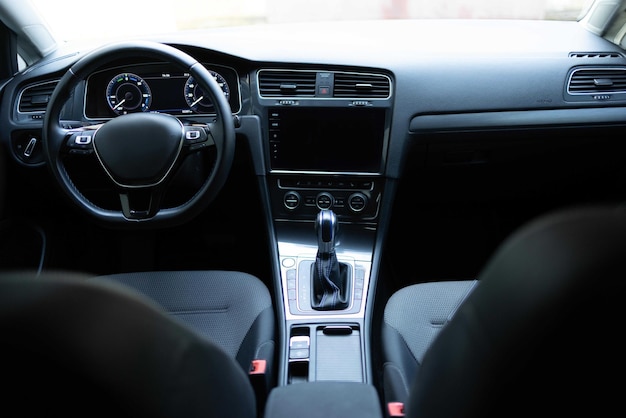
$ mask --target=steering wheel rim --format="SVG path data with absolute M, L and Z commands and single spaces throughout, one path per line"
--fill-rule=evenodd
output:
M 142 41 L 133 41 L 110 44 L 93 51 L 80 59 L 66 71 L 58 83 L 50 99 L 43 121 L 42 143 L 46 162 L 59 186 L 75 205 L 84 212 L 102 223 L 113 226 L 136 227 L 153 227 L 170 226 L 186 222 L 208 207 L 226 181 L 234 158 L 235 140 L 235 129 L 231 108 L 221 89 L 209 71 L 191 56 L 174 47 L 156 42 Z M 72 180 L 63 161 L 63 149 L 72 130 L 64 128 L 61 124 L 61 111 L 74 90 L 88 75 L 97 69 L 121 58 L 136 58 L 138 57 L 151 58 L 175 64 L 191 75 L 213 102 L 215 110 L 215 120 L 210 127 L 211 146 L 215 146 L 215 164 L 205 180 L 195 194 L 187 201 L 175 207 L 165 208 L 158 207 L 154 213 L 147 216 L 129 217 L 128 211 L 105 209 L 97 205 L 84 195 Z M 129 114 L 110 119 L 112 121 L 133 114 Z M 119 195 L 123 205 L 123 195 Z

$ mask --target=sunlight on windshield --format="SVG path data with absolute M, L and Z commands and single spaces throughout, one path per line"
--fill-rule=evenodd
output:
M 327 20 L 433 18 L 507 18 L 575 20 L 589 0 L 382 0 L 219 0 L 131 0 L 122 3 L 98 0 L 31 0 L 42 12 L 53 32 L 59 39 L 66 41 L 100 39 L 114 39 L 183 30 L 239 25 Z

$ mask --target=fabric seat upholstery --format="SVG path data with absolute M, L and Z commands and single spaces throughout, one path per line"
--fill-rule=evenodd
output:
M 166 313 L 150 299 L 116 283 L 87 280 L 83 277 L 64 273 L 37 275 L 6 273 L 0 278 L 0 334 L 4 338 L 0 347 L 0 360 L 3 373 L 3 406 L 16 415 L 30 417 L 46 414 L 70 417 L 232 417 L 257 417 L 257 407 L 254 390 L 247 375 L 229 353 Z
M 385 398 L 387 402 L 406 402 L 411 385 L 426 352 L 431 343 L 441 330 L 450 320 L 460 305 L 476 286 L 477 280 L 468 280 L 464 281 L 454 281 L 422 283 L 406 287 L 393 294 L 386 305 L 382 328 L 383 354 L 385 361 L 383 365 L 383 377 Z
M 500 246 L 480 274 L 475 288 L 460 305 L 451 319 L 429 344 L 432 333 L 425 333 L 421 342 L 428 345 L 419 367 L 414 373 L 405 410 L 407 417 L 428 417 L 563 416 L 584 413 L 597 416 L 609 415 L 620 406 L 623 385 L 615 384 L 611 376 L 622 376 L 626 369 L 618 336 L 625 316 L 622 308 L 626 274 L 626 214 L 622 206 L 574 208 L 547 214 L 523 226 Z M 435 291 L 415 284 L 410 298 L 392 298 L 387 308 L 393 312 L 402 311 L 418 300 L 423 289 L 431 294 Z M 464 293 L 453 285 L 448 298 L 457 299 Z M 415 320 L 407 315 L 404 320 L 406 326 Z M 443 283 L 432 286 L 450 286 Z
M 265 360 L 269 386 L 275 348 L 275 322 L 271 296 L 266 286 L 256 277 L 244 272 L 212 270 L 208 271 L 169 271 L 128 273 L 100 276 L 88 280 L 118 283 L 131 288 L 153 300 L 170 314 L 225 350 L 230 356 L 236 359 L 244 371 L 248 372 L 252 360 Z

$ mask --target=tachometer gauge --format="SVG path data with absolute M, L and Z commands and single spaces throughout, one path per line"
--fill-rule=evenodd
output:
M 204 92 L 201 86 L 195 82 L 194 78 L 191 75 L 187 80 L 184 87 L 184 93 L 185 99 L 188 105 L 194 112 L 203 113 L 209 113 L 214 112 L 214 106 L 210 99 Z M 227 100 L 230 98 L 230 89 L 224 77 L 212 70 L 209 70 L 217 82 Z
M 117 75 L 111 79 L 107 86 L 106 93 L 106 98 L 111 109 L 118 114 L 124 114 L 134 112 L 149 111 L 152 98 L 151 91 L 147 83 L 140 77 L 131 73 L 123 73 Z

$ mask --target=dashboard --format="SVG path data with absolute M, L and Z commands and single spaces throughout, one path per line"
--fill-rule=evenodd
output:
M 323 25 L 250 27 L 236 31 L 211 31 L 209 36 L 187 37 L 183 35 L 153 39 L 180 48 L 205 66 L 217 80 L 237 120 L 239 137 L 247 140 L 255 173 L 264 180 L 275 220 L 309 220 L 319 208 L 333 207 L 344 221 L 378 223 L 385 198 L 389 183 L 401 178 L 409 185 L 420 183 L 423 169 L 500 164 L 517 159 L 536 145 L 536 140 L 563 126 L 622 123 L 625 94 L 611 90 L 608 81 L 626 62 L 619 48 L 572 22 L 514 22 L 496 21 L 439 21 L 345 22 Z M 212 107 L 189 74 L 168 63 L 128 56 L 93 72 L 76 91 L 61 115 L 69 127 L 89 125 L 134 112 L 163 112 L 188 121 L 212 115 Z M 41 143 L 42 118 L 57 81 L 76 60 L 79 52 L 60 50 L 15 78 L 5 87 L 2 103 L 3 137 L 16 161 L 26 166 L 44 166 Z M 431 40 L 431 33 L 462 33 L 465 43 L 458 44 L 458 35 Z M 586 79 L 604 80 L 601 86 L 587 85 Z M 551 131 L 526 136 L 530 129 Z M 510 132 L 515 131 L 515 141 L 505 139 Z M 354 34 L 358 32 L 361 42 L 354 42 Z M 509 44 L 497 41 L 507 37 Z M 566 141 L 575 143 L 571 134 Z
M 192 76 L 168 64 L 152 63 L 145 63 L 139 65 L 115 67 L 96 72 L 87 79 L 85 95 L 85 117 L 90 120 L 105 119 L 128 113 L 152 111 L 166 113 L 179 116 L 192 115 L 205 115 L 213 113 L 213 106 L 210 100 L 206 98 L 200 86 L 196 85 Z M 241 110 L 241 100 L 238 75 L 234 69 L 226 66 L 205 64 L 221 88 L 231 107 L 233 115 Z

